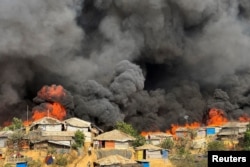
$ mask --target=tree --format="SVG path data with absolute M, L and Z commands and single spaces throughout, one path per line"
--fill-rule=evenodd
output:
M 123 122 L 117 122 L 115 126 L 115 129 L 117 129 L 136 138 L 136 140 L 131 144 L 135 147 L 137 147 L 145 144 L 146 141 L 144 137 L 140 135 L 136 129 L 130 124 Z
M 137 130 L 135 130 L 133 126 L 130 124 L 123 122 L 117 122 L 115 126 L 115 129 L 117 129 L 121 131 L 134 137 L 138 136 L 138 134 Z
M 250 127 L 248 124 L 247 130 L 244 135 L 243 142 L 244 150 L 250 150 Z
M 169 139 L 171 138 L 167 138 L 163 141 L 162 142 L 160 145 L 160 147 L 164 148 L 165 149 L 172 149 L 174 147 L 174 143 L 173 140 Z
M 226 148 L 223 142 L 222 141 L 218 141 L 217 140 L 213 141 L 209 143 L 208 144 L 207 150 L 210 151 L 221 151 L 226 150 Z
M 9 127 L 10 130 L 14 130 L 19 129 L 23 127 L 23 123 L 22 120 L 15 117 L 12 119 L 12 122 L 10 126 Z
M 79 148 L 83 146 L 85 140 L 85 136 L 83 132 L 79 130 L 78 129 L 75 133 L 74 137 L 75 145 L 72 146 L 75 147 Z

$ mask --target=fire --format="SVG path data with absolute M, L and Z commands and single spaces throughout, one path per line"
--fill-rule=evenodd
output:
M 210 109 L 208 117 L 209 117 L 207 121 L 207 125 L 210 126 L 220 126 L 226 123 L 227 121 L 228 123 L 228 119 L 226 118 L 224 113 L 223 110 L 218 109 L 214 108 L 213 108 L 211 109 Z
M 38 97 L 45 100 L 45 101 L 49 101 L 49 103 L 43 103 L 39 106 L 34 107 L 33 110 L 32 121 L 34 121 L 40 119 L 44 117 L 52 117 L 59 120 L 63 120 L 65 118 L 66 114 L 66 110 L 64 106 L 58 102 L 64 95 L 65 97 L 65 92 L 64 88 L 60 85 L 55 85 L 47 86 L 48 85 L 44 86 L 38 91 L 37 96 Z M 24 125 L 28 125 L 32 122 L 30 121 L 26 121 L 25 120 Z
M 187 123 L 184 125 L 171 124 L 171 129 L 166 131 L 167 134 L 173 134 L 171 135 L 176 136 L 176 130 L 179 128 L 195 129 L 199 128 L 201 126 L 199 122 L 195 122 L 191 123 Z
M 37 120 L 47 116 L 50 117 L 51 117 L 55 118 L 59 120 L 63 120 L 66 115 L 66 109 L 59 103 L 55 102 L 51 104 L 46 102 L 45 107 L 42 111 L 40 110 L 33 110 L 33 114 L 32 118 L 33 120 Z
M 156 131 L 147 131 L 149 132 L 143 131 L 141 132 L 141 136 L 144 136 L 145 137 L 149 135 L 155 134 L 160 132 L 162 132 L 158 130 Z
M 166 131 L 166 134 L 170 134 L 174 136 L 175 138 L 176 134 L 176 130 L 179 128 L 195 129 L 200 127 L 200 123 L 196 122 L 194 122 L 189 124 L 187 123 L 184 125 L 171 124 L 171 129 Z M 145 137 L 149 135 L 152 135 L 160 132 L 162 131 L 149 131 L 147 132 L 143 131 L 142 133 L 141 131 L 141 135 Z
M 250 116 L 249 118 L 248 114 L 244 114 L 237 119 L 241 122 L 250 122 Z
M 38 90 L 37 96 L 40 97 L 44 98 L 45 99 L 50 100 L 54 98 L 59 98 L 63 96 L 65 96 L 65 92 L 63 87 L 60 85 L 56 86 L 58 85 L 53 85 L 49 86 L 45 85 L 47 86 L 43 86 L 39 92 Z

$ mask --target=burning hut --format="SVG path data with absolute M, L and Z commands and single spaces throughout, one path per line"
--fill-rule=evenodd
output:
M 45 131 L 50 131 L 54 132 L 58 131 L 62 131 L 63 127 L 63 123 L 60 121 L 54 118 L 50 117 L 44 117 L 32 123 L 30 127 L 30 131 L 38 130 Z
M 130 147 L 131 141 L 134 141 L 135 139 L 135 138 L 129 135 L 118 130 L 113 130 L 99 135 L 93 139 L 94 141 L 99 143 L 99 147 L 103 148 L 122 149 L 126 149 Z
M 161 143 L 166 139 L 169 138 L 171 140 L 173 140 L 173 135 L 161 132 L 155 132 L 151 133 L 146 136 L 145 136 L 147 143 L 155 145 L 159 145 Z
M 238 137 L 236 138 L 242 137 L 245 132 L 246 132 L 248 123 L 236 122 L 229 122 L 227 123 L 220 128 L 222 128 L 218 134 L 217 136 L 220 138 L 225 138 Z
M 48 147 L 54 147 L 58 152 L 63 151 L 65 151 L 64 152 L 69 150 L 73 140 L 74 132 L 72 132 L 64 131 L 64 124 L 60 121 L 56 119 L 49 117 L 45 117 L 41 119 L 36 121 L 31 124 L 30 131 L 28 135 L 28 139 L 30 140 L 32 148 L 37 149 L 48 149 Z

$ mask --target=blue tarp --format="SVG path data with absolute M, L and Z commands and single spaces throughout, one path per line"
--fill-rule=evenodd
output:
M 16 164 L 16 167 L 27 167 L 27 162 L 20 162 Z

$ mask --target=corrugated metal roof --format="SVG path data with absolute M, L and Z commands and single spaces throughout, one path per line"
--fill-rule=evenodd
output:
M 135 138 L 129 135 L 118 130 L 114 130 L 101 134 L 94 138 L 94 140 L 109 141 L 131 141 L 135 140 Z
M 62 122 L 54 118 L 50 117 L 45 117 L 40 119 L 36 121 L 34 121 L 31 125 L 31 127 L 35 125 L 41 124 L 42 125 L 49 125 L 62 124 Z
M 100 165 L 106 165 L 121 164 L 136 164 L 137 162 L 133 160 L 129 159 L 126 158 L 119 155 L 113 155 L 103 158 L 100 159 L 96 161 L 95 162 Z
M 225 124 L 221 127 L 245 127 L 250 123 L 242 122 L 229 122 Z
M 71 141 L 72 139 L 72 137 L 64 136 L 66 137 L 62 136 L 58 137 L 59 136 L 47 136 L 45 137 L 41 136 L 38 138 L 36 137 L 32 138 L 31 136 L 30 141 L 33 143 L 38 143 L 44 141 Z
M 51 141 L 51 140 L 47 142 L 52 143 L 54 144 L 66 146 L 70 147 L 71 145 L 70 146 L 70 141 Z
M 230 135 L 238 135 L 239 131 L 238 130 L 230 129 L 222 129 L 218 134 L 218 136 L 227 135 L 225 136 Z
M 75 117 L 71 118 L 70 118 L 64 121 L 69 125 L 77 127 L 86 127 L 87 128 L 91 126 L 91 123 L 80 119 Z
M 137 147 L 136 146 L 136 150 L 162 150 L 162 148 L 160 147 L 155 146 L 151 144 L 145 144 L 145 145 Z

